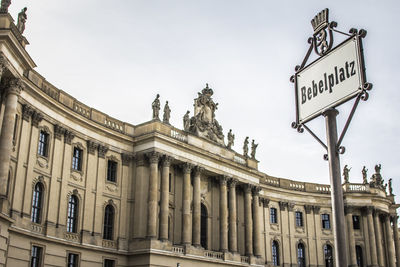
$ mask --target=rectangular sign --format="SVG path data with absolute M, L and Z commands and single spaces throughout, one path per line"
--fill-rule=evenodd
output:
M 296 74 L 296 94 L 298 123 L 301 124 L 310 120 L 321 114 L 326 109 L 337 106 L 347 101 L 361 92 L 364 84 L 364 71 L 360 47 L 360 41 L 357 36 L 353 36 L 332 50 L 327 54 L 307 66 Z

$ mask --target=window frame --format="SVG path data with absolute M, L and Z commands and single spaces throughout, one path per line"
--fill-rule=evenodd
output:
M 107 182 L 110 182 L 117 183 L 118 166 L 118 162 L 113 159 L 108 159 L 107 162 L 107 174 L 106 178 Z
M 114 236 L 115 216 L 115 208 L 113 205 L 109 204 L 104 208 L 103 227 L 103 239 L 106 240 L 113 240 Z M 111 211 L 111 215 L 110 213 Z
M 80 253 L 75 252 L 67 251 L 67 267 L 79 267 L 80 265 Z M 70 256 L 72 255 L 76 256 L 75 260 L 76 262 L 71 263 L 70 260 Z
M 277 213 L 278 215 L 277 208 L 273 207 L 271 207 L 270 210 L 270 223 L 273 224 L 277 224 L 278 222 L 278 218 Z
M 275 266 L 280 266 L 279 249 L 279 242 L 277 240 L 273 240 L 271 246 L 271 253 L 272 265 Z M 274 247 L 275 249 L 275 254 L 274 251 Z
M 113 259 L 104 258 L 103 261 L 103 267 L 116 267 L 116 261 L 117 260 Z M 109 261 L 108 262 L 108 263 L 105 262 Z M 108 264 L 112 263 L 111 264 L 111 265 Z
M 361 224 L 360 217 L 362 216 L 356 215 L 352 215 L 352 218 L 353 230 L 361 230 Z
M 50 135 L 46 130 L 42 129 L 39 132 L 38 146 L 37 153 L 40 156 L 46 158 L 48 158 L 49 154 L 49 149 L 50 143 L 49 145 L 50 139 Z
M 72 164 L 71 166 L 72 170 L 80 172 L 82 172 L 83 162 L 83 150 L 81 147 L 75 146 L 73 148 L 72 160 Z M 77 152 L 79 153 L 76 153 Z
M 71 194 L 68 199 L 67 214 L 67 222 L 66 229 L 68 233 L 77 233 L 79 213 L 79 199 L 75 194 Z M 72 211 L 71 210 L 71 208 L 73 203 L 74 207 Z M 70 200 L 75 199 L 74 203 Z
M 30 267 L 41 267 L 43 266 L 44 258 L 44 247 L 36 244 L 31 244 L 30 257 Z M 33 255 L 34 251 L 36 251 L 35 255 Z M 38 259 L 36 260 L 34 262 L 34 259 Z
M 33 194 L 32 193 L 31 213 L 31 222 L 35 223 L 40 224 L 42 220 L 41 219 L 43 208 L 44 191 L 44 187 L 43 183 L 39 182 L 37 182 L 34 187 Z M 39 191 L 36 190 L 38 187 Z
M 297 246 L 297 266 L 300 267 L 305 267 L 306 265 L 306 258 L 305 253 L 306 255 L 305 246 L 302 242 L 299 242 Z
M 295 211 L 295 223 L 296 227 L 304 227 L 303 214 L 303 212 L 299 211 Z
M 326 213 L 322 213 L 324 214 L 321 214 L 321 225 L 322 229 L 329 230 L 331 229 L 330 214 Z M 324 216 L 327 216 L 327 219 L 324 219 Z M 326 226 L 327 224 L 327 228 Z

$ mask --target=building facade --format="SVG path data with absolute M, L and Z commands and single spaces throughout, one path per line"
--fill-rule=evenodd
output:
M 231 150 L 232 134 L 226 146 L 222 129 L 214 114 L 216 106 L 212 98 L 213 90 L 207 86 L 195 98 L 193 118 L 185 114 L 183 130 L 169 124 L 169 108 L 165 108 L 161 119 L 158 95 L 153 104 L 153 120 L 137 125 L 125 123 L 87 106 L 50 83 L 34 70 L 35 64 L 24 48 L 29 43 L 24 36 L 21 20 L 16 26 L 7 10 L 7 1 L 2 1 L 0 17 L 0 75 L 1 79 L 0 140 L 0 266 L 231 266 L 334 266 L 335 260 L 330 189 L 328 185 L 301 182 L 269 176 L 258 170 L 258 162 L 255 158 L 256 144 L 249 153 L 246 143 L 243 155 Z M 364 176 L 364 184 L 354 184 L 347 181 L 343 184 L 346 220 L 349 262 L 351 266 L 400 266 L 400 245 L 395 201 L 390 184 L 387 193 L 378 164 L 369 182 Z

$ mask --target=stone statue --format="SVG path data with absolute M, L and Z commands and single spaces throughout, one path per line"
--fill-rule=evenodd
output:
M 376 174 L 380 174 L 381 168 L 381 164 L 377 165 L 379 164 L 375 165 L 375 172 Z
M 248 148 L 249 140 L 248 142 L 249 137 L 246 137 L 244 141 L 243 150 L 243 154 L 247 159 L 248 155 Z
M 21 34 L 23 33 L 25 29 L 25 24 L 27 19 L 26 10 L 27 12 L 27 7 L 24 7 L 18 15 L 18 19 L 17 26 L 18 29 Z
M 343 171 L 344 181 L 345 183 L 349 183 L 349 173 L 351 169 L 351 167 L 349 170 L 348 165 L 345 165 Z
M 391 177 L 388 182 L 389 191 L 389 195 L 393 196 L 391 195 L 393 195 L 392 180 Z
M 368 169 L 366 169 L 366 166 L 363 166 L 362 173 L 363 180 L 363 184 L 367 184 L 368 183 L 367 178 L 367 173 Z
M 381 173 L 381 164 L 377 164 L 376 166 L 375 164 L 375 172 L 372 176 L 370 184 L 371 187 L 375 188 L 379 188 L 383 190 L 387 190 L 386 189 L 384 185 L 384 181 L 382 177 L 380 171 Z
M 1 2 L 0 13 L 8 13 L 8 7 L 10 6 L 11 2 L 11 0 L 2 0 Z
M 230 129 L 227 136 L 228 140 L 227 148 L 230 149 L 231 149 L 234 144 L 235 135 L 233 134 L 232 133 L 232 129 Z
M 256 150 L 258 145 L 257 143 L 256 145 L 253 138 L 251 145 L 251 158 L 254 159 L 255 159 Z
M 190 120 L 189 115 L 190 111 L 187 111 L 183 118 L 183 123 L 184 129 L 185 131 L 189 131 L 190 124 Z
M 153 116 L 153 120 L 159 120 L 160 101 L 159 99 L 160 95 L 158 94 L 157 93 L 156 99 L 152 102 Z
M 168 101 L 166 101 L 166 103 L 164 107 L 163 122 L 167 124 L 169 124 L 170 115 L 171 111 L 168 104 Z

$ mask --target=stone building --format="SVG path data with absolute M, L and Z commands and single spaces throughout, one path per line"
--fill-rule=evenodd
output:
M 169 111 L 160 121 L 158 97 L 153 104 L 153 120 L 137 125 L 125 123 L 87 106 L 50 83 L 34 70 L 35 64 L 24 48 L 29 43 L 22 34 L 24 27 L 15 25 L 7 9 L 7 1 L 2 1 L 0 17 L 0 75 L 1 79 L 0 140 L 0 266 L 223 266 L 333 266 L 335 260 L 329 185 L 299 182 L 270 176 L 258 170 L 258 162 L 255 158 L 255 146 L 249 156 L 231 150 L 232 134 L 226 147 L 221 127 L 215 116 L 216 105 L 212 98 L 213 90 L 206 85 L 195 100 L 194 117 L 185 117 L 184 130 L 169 125 Z M 396 208 L 392 191 L 386 193 L 379 165 L 370 181 L 362 184 L 343 184 L 346 218 L 346 230 L 348 241 L 349 263 L 353 266 L 399 266 L 400 249 Z

